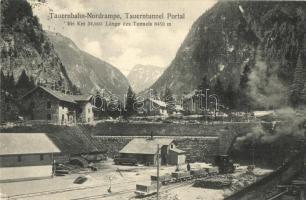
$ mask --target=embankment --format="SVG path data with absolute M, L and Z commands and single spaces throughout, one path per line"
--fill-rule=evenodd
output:
M 275 171 L 269 175 L 245 188 L 238 192 L 224 199 L 227 200 L 259 200 L 268 199 L 275 195 L 279 193 L 277 186 L 280 185 L 287 184 L 294 178 L 298 175 L 301 174 L 304 166 L 303 159 L 303 154 L 299 153 L 291 158 L 290 160 L 280 167 Z
M 219 137 L 195 137 L 173 136 L 155 136 L 155 138 L 167 137 L 173 139 L 178 148 L 182 150 L 186 151 L 187 160 L 188 158 L 191 162 L 200 161 L 204 161 L 208 162 L 212 161 L 214 156 L 219 153 Z M 131 140 L 136 137 L 147 138 L 144 136 L 96 136 L 95 138 L 100 144 L 105 146 L 108 151 L 108 156 L 113 157 L 119 154 L 118 152 Z
M 188 156 L 191 161 L 210 161 L 214 155 L 227 153 L 232 144 L 234 139 L 239 135 L 243 135 L 251 131 L 254 126 L 259 125 L 256 123 L 234 123 L 212 124 L 191 124 L 161 123 L 122 123 L 104 122 L 94 126 L 88 125 L 66 126 L 46 125 L 19 126 L 2 129 L 0 131 L 3 132 L 27 132 L 31 133 L 40 132 L 46 132 L 60 147 L 61 145 L 64 152 L 70 154 L 86 152 L 87 147 L 92 147 L 97 146 L 101 149 L 108 151 L 108 155 L 111 157 L 118 154 L 119 150 L 125 146 L 133 137 L 150 137 L 151 133 L 156 137 L 169 137 L 174 139 L 177 144 L 178 148 L 186 151 Z

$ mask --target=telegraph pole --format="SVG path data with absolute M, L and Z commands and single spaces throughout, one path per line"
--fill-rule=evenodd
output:
M 157 200 L 159 200 L 159 144 L 157 144 L 157 162 L 156 160 L 157 166 Z

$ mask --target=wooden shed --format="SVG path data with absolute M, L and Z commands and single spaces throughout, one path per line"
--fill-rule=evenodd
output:
M 33 179 L 47 178 L 52 176 L 53 170 L 53 155 L 61 152 L 60 151 L 59 148 L 53 143 L 45 133 L 0 133 L 0 182 L 4 182 L 20 180 Z

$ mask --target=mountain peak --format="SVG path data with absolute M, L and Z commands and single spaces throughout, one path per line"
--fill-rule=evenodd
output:
M 150 87 L 160 76 L 163 73 L 164 69 L 164 68 L 152 65 L 148 65 L 136 64 L 129 73 L 127 77 L 129 80 L 133 89 L 136 93 L 138 93 Z

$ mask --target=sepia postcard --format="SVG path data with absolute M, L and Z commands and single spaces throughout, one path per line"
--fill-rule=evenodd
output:
M 95 199 L 118 200 L 291 200 L 306 200 L 306 1 L 206 0 L 1 0 L 0 71 L 0 200 L 90 200 Z

